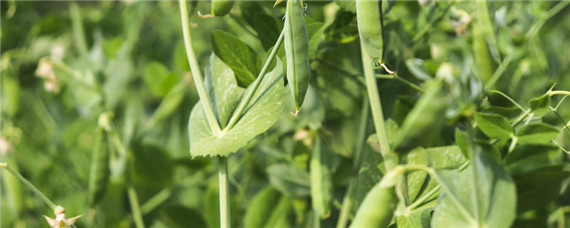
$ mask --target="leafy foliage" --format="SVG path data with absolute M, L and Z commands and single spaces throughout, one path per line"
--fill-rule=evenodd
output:
M 212 1 L 189 2 L 193 49 L 203 80 L 208 99 L 199 98 L 185 50 L 178 3 L 167 1 L 34 2 L 1 0 L 2 31 L 0 73 L 0 162 L 21 174 L 57 205 L 64 206 L 68 218 L 81 214 L 77 227 L 135 227 L 141 222 L 147 227 L 219 227 L 218 165 L 209 157 L 227 156 L 232 227 L 334 227 L 343 222 L 348 227 L 361 205 L 385 205 L 380 202 L 364 203 L 390 168 L 390 161 L 403 170 L 394 188 L 398 203 L 389 227 L 568 227 L 570 139 L 568 97 L 570 93 L 569 60 L 570 1 L 384 1 L 382 5 L 383 25 L 383 62 L 394 74 L 379 67 L 370 75 L 362 69 L 375 63 L 362 57 L 355 1 L 305 1 L 304 18 L 308 40 L 308 64 L 311 77 L 300 114 L 292 118 L 287 107 L 295 106 L 286 81 L 289 64 L 285 45 L 277 42 L 283 29 L 286 4 L 266 1 L 236 1 L 225 16 L 202 18 L 196 12 L 212 12 Z M 53 210 L 5 168 L 1 175 L 0 227 L 46 227 L 42 214 L 53 217 Z M 372 105 L 364 75 L 375 77 L 381 108 L 385 119 L 374 119 L 368 110 Z M 209 125 L 204 102 L 210 103 L 221 134 Z M 231 119 L 249 91 L 253 96 L 232 126 Z M 274 49 L 275 55 L 261 78 L 262 68 Z M 397 151 L 391 159 L 380 147 Z M 373 121 L 382 121 L 384 129 L 376 129 Z M 384 133 L 389 145 L 378 144 Z M 102 113 L 109 118 L 100 122 Z

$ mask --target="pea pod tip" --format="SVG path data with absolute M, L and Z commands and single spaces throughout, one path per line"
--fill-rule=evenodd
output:
M 293 117 L 297 117 L 297 116 L 300 111 L 300 109 L 296 109 L 295 112 L 296 113 L 290 112 L 290 113 Z

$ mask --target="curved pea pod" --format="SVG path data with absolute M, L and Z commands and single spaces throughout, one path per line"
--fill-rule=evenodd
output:
M 393 179 L 393 175 L 386 175 L 383 179 L 372 188 L 366 195 L 358 209 L 353 221 L 350 226 L 352 228 L 381 228 L 388 227 L 394 214 L 398 200 L 397 196 L 396 196 L 393 184 L 387 184 L 385 180 L 390 176 L 389 178 Z
M 397 138 L 394 144 L 394 150 L 397 152 L 406 152 L 418 146 L 427 146 L 433 139 L 435 137 L 439 136 L 439 132 L 446 120 L 445 115 L 446 110 L 449 103 L 445 93 L 444 83 L 442 79 L 437 79 L 429 85 L 424 94 L 416 104 L 405 119 L 400 129 L 401 129 Z
M 309 86 L 310 75 L 309 50 L 309 42 L 307 30 L 302 10 L 299 3 L 295 0 L 288 0 L 284 27 L 285 31 L 284 38 L 284 44 L 287 63 L 287 78 L 295 104 L 296 112 L 294 116 L 299 112 Z
M 377 59 L 379 63 L 383 63 L 384 51 L 384 32 L 383 25 L 382 4 L 382 0 L 356 0 L 356 6 L 357 22 L 360 39 L 364 47 L 363 47 L 367 54 L 372 58 Z
M 211 15 L 214 16 L 223 16 L 229 13 L 231 10 L 235 2 L 235 0 L 211 0 L 211 10 L 212 8 Z
M 109 181 L 110 173 L 109 163 L 110 157 L 110 153 L 111 143 L 109 142 L 108 135 L 103 128 L 98 128 L 96 132 L 96 139 L 92 156 L 90 175 L 88 186 L 88 199 L 90 208 L 94 208 L 102 199 L 104 195 Z
M 324 218 L 328 217 L 330 213 L 330 208 L 332 197 L 332 180 L 330 171 L 327 165 L 326 158 L 322 149 L 321 144 L 321 137 L 317 136 L 315 144 L 311 154 L 310 166 L 311 184 L 311 195 L 312 205 L 313 209 L 319 217 Z

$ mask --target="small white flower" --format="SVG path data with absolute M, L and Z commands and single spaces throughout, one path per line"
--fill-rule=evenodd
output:
M 72 224 L 74 224 L 81 216 L 82 215 L 77 216 L 67 219 L 65 215 L 65 210 L 62 206 L 57 206 L 54 211 L 56 216 L 55 219 L 44 215 L 45 218 L 49 224 L 51 228 L 70 228 Z

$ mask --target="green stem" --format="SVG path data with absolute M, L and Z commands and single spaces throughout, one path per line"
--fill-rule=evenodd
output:
M 487 91 L 487 92 L 499 94 L 500 95 L 507 99 L 516 106 L 523 111 L 527 111 L 524 108 L 510 97 L 504 93 L 500 91 L 496 90 L 491 90 Z
M 190 30 L 188 14 L 186 0 L 180 0 L 179 2 L 182 26 L 184 41 L 185 48 L 191 71 L 200 100 L 209 125 L 214 135 L 218 135 L 221 133 L 221 129 L 213 110 L 212 106 L 211 101 L 208 94 L 205 89 L 199 65 L 196 59 L 192 46 Z
M 490 79 L 485 85 L 485 90 L 487 90 L 491 89 L 503 74 L 507 68 L 510 64 L 513 59 L 513 57 L 511 54 L 504 59 L 503 60 L 499 67 L 494 73 Z
M 229 193 L 228 179 L 227 166 L 227 157 L 218 157 L 219 169 L 219 189 L 220 211 L 220 226 L 223 228 L 231 228 L 230 204 Z
M 82 25 L 81 13 L 79 8 L 77 2 L 71 2 L 70 5 L 70 15 L 72 24 L 73 36 L 78 49 L 81 55 L 86 56 L 87 56 L 88 52 L 88 51 L 84 35 L 83 24 Z
M 396 72 L 393 74 L 378 74 L 374 75 L 378 78 L 385 79 L 395 79 L 407 85 L 413 89 L 417 90 L 419 92 L 423 93 L 425 92 L 422 88 L 411 82 L 405 79 L 398 76 Z
M 373 120 L 377 135 L 381 153 L 384 160 L 384 164 L 387 172 L 396 166 L 396 154 L 391 150 L 384 122 L 383 112 L 381 106 L 381 102 L 376 82 L 374 70 L 370 64 L 371 59 L 362 48 L 365 45 L 361 45 L 361 50 L 363 69 L 369 99 L 372 112 Z M 407 184 L 405 178 L 401 178 L 396 187 L 399 198 L 403 199 L 406 206 L 409 202 L 409 197 L 407 191 Z
M 380 150 L 384 160 L 386 171 L 390 170 L 396 166 L 396 155 L 390 148 L 385 126 L 384 123 L 383 111 L 382 111 L 380 98 L 377 87 L 376 80 L 373 68 L 370 64 L 370 58 L 363 49 L 361 50 L 364 75 L 366 83 L 367 91 L 373 118 L 374 125 L 376 130 L 376 134 L 380 145 Z
M 128 196 L 132 212 L 134 221 L 137 228 L 145 228 L 141 213 L 137 195 L 132 185 L 129 184 L 127 191 L 128 192 Z
M 19 173 L 8 165 L 7 163 L 0 163 L 0 167 L 4 168 L 5 169 L 17 178 L 37 195 L 53 210 L 56 208 L 56 204 L 54 203 L 29 181 Z
M 348 220 L 348 217 L 352 208 L 354 193 L 358 183 L 358 176 L 359 170 L 361 166 L 363 157 L 363 150 L 362 150 L 366 135 L 368 123 L 369 107 L 368 109 L 369 103 L 367 98 L 365 95 L 361 111 L 361 114 L 359 126 L 359 132 L 357 138 L 354 155 L 354 163 L 353 168 L 354 173 L 346 192 L 343 198 L 342 205 L 337 223 L 337 228 L 345 228 Z
M 254 95 L 261 83 L 266 73 L 269 68 L 271 63 L 274 59 L 279 48 L 280 47 L 284 37 L 284 31 L 282 31 L 270 54 L 267 59 L 262 69 L 257 78 L 254 82 L 252 89 L 248 91 L 248 92 L 241 100 L 239 105 L 236 109 L 232 115 L 228 124 L 223 131 L 224 134 L 234 127 L 237 122 L 241 117 L 243 113 L 249 104 Z

